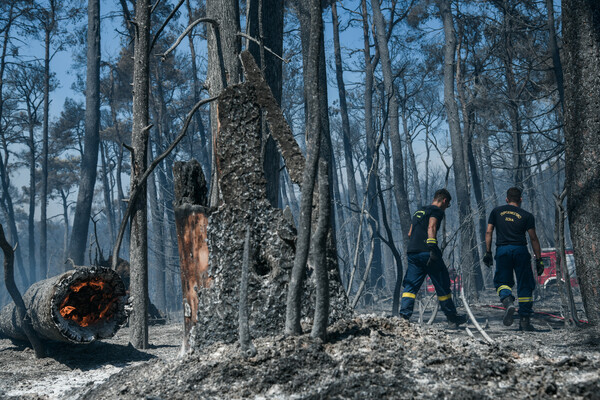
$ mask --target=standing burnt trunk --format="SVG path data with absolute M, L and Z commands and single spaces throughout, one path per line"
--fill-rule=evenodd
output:
M 184 312 L 184 329 L 182 349 L 183 354 L 194 348 L 191 342 L 191 332 L 197 321 L 198 307 L 198 290 L 203 287 L 207 287 L 210 281 L 207 275 L 208 264 L 207 229 L 208 222 L 207 193 L 206 183 L 200 163 L 196 159 L 187 163 L 176 162 L 173 169 L 175 198 L 174 210 L 179 252 Z
M 261 140 L 260 127 L 261 104 L 270 128 L 284 158 L 292 179 L 301 177 L 303 160 L 289 129 L 283 127 L 279 108 L 274 105 L 271 93 L 250 55 L 246 53 L 242 56 L 247 74 L 247 83 L 227 87 L 220 96 L 218 104 L 219 130 L 215 140 L 216 168 L 223 201 L 217 210 L 210 209 L 207 228 L 208 268 L 197 285 L 198 309 L 196 327 L 189 331 L 189 346 L 198 347 L 215 341 L 234 342 L 238 340 L 239 294 L 244 252 L 244 239 L 249 226 L 252 243 L 249 253 L 247 301 L 249 332 L 254 337 L 281 333 L 284 325 L 287 287 L 295 251 L 296 231 L 291 213 L 272 207 L 266 196 L 266 183 L 260 157 Z M 330 284 L 332 320 L 350 313 L 342 290 L 334 291 L 336 284 Z M 314 280 L 306 279 L 303 303 L 303 315 L 312 315 L 313 307 L 309 299 L 314 297 L 315 287 Z M 180 242 L 180 255 L 194 254 L 192 274 L 202 271 L 196 255 L 204 240 L 184 249 L 190 244 Z M 179 237 L 199 228 L 205 222 L 196 222 L 179 231 Z M 182 276 L 184 287 L 193 288 L 183 275 L 184 261 L 182 257 Z M 193 182 L 184 172 L 176 175 Z M 177 182 L 183 178 L 176 177 L 176 188 L 184 186 Z M 195 193 L 200 190 L 200 185 L 188 192 Z M 201 202 L 200 197 L 191 196 Z

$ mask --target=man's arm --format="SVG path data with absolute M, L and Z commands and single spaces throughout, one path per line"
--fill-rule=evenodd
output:
M 411 224 L 409 230 L 408 235 L 409 239 L 411 237 L 413 225 Z
M 486 248 L 486 252 L 491 253 L 492 238 L 493 238 L 494 225 L 488 223 L 488 224 L 485 236 Z
M 428 238 L 431 238 L 436 239 L 437 231 L 437 218 L 435 217 L 431 217 L 429 218 L 428 229 Z
M 535 228 L 532 228 L 527 231 L 529 235 L 531 241 L 531 245 L 536 258 L 537 259 L 541 259 L 541 247 L 536 233 Z

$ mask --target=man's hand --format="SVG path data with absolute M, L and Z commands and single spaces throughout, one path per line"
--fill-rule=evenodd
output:
M 483 258 L 483 262 L 487 267 L 491 267 L 493 264 L 493 257 L 491 252 L 489 251 L 487 251 L 484 256 Z
M 441 252 L 437 244 L 437 240 L 434 238 L 428 238 L 427 241 L 427 246 L 429 249 L 429 254 L 430 254 L 429 258 L 427 262 L 427 266 L 430 266 L 440 260 L 441 256 Z
M 545 266 L 544 268 L 544 263 L 542 258 L 537 258 L 535 261 L 536 267 L 536 271 L 538 276 L 541 276 L 544 272 Z

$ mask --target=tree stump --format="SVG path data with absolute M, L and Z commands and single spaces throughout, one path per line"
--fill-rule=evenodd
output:
M 208 263 L 207 230 L 208 220 L 207 195 L 206 182 L 200 165 L 195 159 L 187 163 L 176 162 L 173 167 L 175 200 L 174 209 L 180 262 L 184 315 L 184 331 L 182 347 L 182 353 L 186 353 L 193 348 L 193 341 L 192 331 L 196 324 L 198 313 L 198 292 L 200 288 L 209 286 L 210 280 L 207 275 Z

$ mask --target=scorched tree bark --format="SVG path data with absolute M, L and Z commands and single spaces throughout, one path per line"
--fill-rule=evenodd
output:
M 590 324 L 596 325 L 600 324 L 600 214 L 598 210 L 600 202 L 600 71 L 597 67 L 600 63 L 600 3 L 592 0 L 563 0 L 562 5 L 564 29 L 564 45 L 565 133 L 567 206 L 577 271 L 585 310 Z

